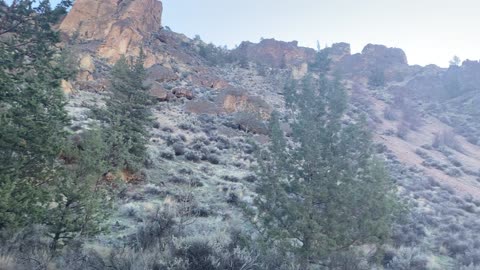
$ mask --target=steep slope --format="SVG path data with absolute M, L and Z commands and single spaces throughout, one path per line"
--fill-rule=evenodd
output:
M 106 80 L 111 64 L 122 55 L 137 56 L 142 48 L 147 54 L 148 79 L 153 97 L 161 102 L 155 109 L 156 124 L 152 131 L 149 162 L 146 166 L 147 183 L 129 186 L 118 206 L 118 210 L 108 223 L 113 232 L 100 237 L 98 241 L 108 247 L 122 244 L 158 209 L 170 210 L 186 217 L 185 224 L 193 235 L 198 234 L 210 238 L 245 221 L 239 204 L 250 204 L 255 196 L 254 160 L 250 141 L 268 143 L 266 123 L 272 110 L 284 111 L 284 87 L 289 78 L 302 79 L 307 75 L 318 76 L 319 70 L 330 69 L 328 75 L 341 74 L 350 96 L 349 116 L 367 115 L 378 145 L 378 151 L 388 165 L 402 197 L 412 205 L 409 221 L 396 227 L 393 246 L 397 249 L 417 247 L 426 250 L 429 269 L 456 269 L 454 263 L 473 257 L 466 252 L 475 252 L 480 241 L 475 235 L 480 229 L 480 159 L 478 109 L 479 92 L 476 87 L 480 73 L 479 62 L 466 62 L 460 67 L 448 68 L 409 66 L 403 50 L 377 45 L 367 45 L 361 53 L 352 55 L 348 43 L 338 43 L 319 52 L 298 46 L 297 42 L 283 42 L 270 39 L 257 43 L 245 42 L 234 51 L 226 51 L 161 28 L 162 3 L 154 0 L 108 1 L 79 0 L 60 26 L 68 41 L 77 39 L 73 45 L 79 56 L 80 73 L 73 85 L 78 91 L 70 96 L 70 109 L 75 125 L 81 126 L 88 121 L 88 105 L 98 106 L 107 86 Z M 217 65 L 209 61 L 212 57 L 218 60 Z M 285 124 L 284 129 L 288 133 L 290 128 Z

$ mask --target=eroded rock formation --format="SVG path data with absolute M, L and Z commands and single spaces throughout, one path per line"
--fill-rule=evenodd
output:
M 95 49 L 99 57 L 106 58 L 112 62 L 118 59 L 122 55 L 138 55 L 141 49 L 144 45 L 161 27 L 162 2 L 155 0 L 77 0 L 72 9 L 60 25 L 60 30 L 70 36 L 74 36 L 83 41 L 95 41 L 97 45 Z M 147 61 L 151 67 L 155 61 L 153 53 L 147 50 Z
M 278 41 L 274 39 L 265 39 L 257 44 L 249 42 L 243 42 L 233 53 L 240 58 L 244 58 L 249 61 L 261 64 L 265 64 L 276 68 L 298 66 L 306 62 L 314 60 L 315 50 L 308 48 L 299 47 L 297 41 L 288 42 Z

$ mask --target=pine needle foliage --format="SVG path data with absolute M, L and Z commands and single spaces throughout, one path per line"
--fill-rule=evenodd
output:
M 307 269 L 312 265 L 326 262 L 333 254 L 364 244 L 380 244 L 388 239 L 391 226 L 398 206 L 394 188 L 382 163 L 374 155 L 371 136 L 364 118 L 351 122 L 343 121 L 347 105 L 346 92 L 339 80 L 330 81 L 324 78 L 317 80 L 310 77 L 301 82 L 302 87 L 291 102 L 294 113 L 292 118 L 293 135 L 290 141 L 286 139 L 282 130 L 278 113 L 273 114 L 270 125 L 271 143 L 268 148 L 259 154 L 260 175 L 259 196 L 256 201 L 259 212 L 259 226 L 263 231 L 266 242 L 277 246 L 285 252 L 296 254 L 302 263 L 302 269 Z

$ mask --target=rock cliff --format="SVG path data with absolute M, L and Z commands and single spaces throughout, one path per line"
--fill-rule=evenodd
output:
M 118 59 L 122 55 L 138 55 L 141 49 L 161 27 L 162 2 L 155 0 L 77 0 L 72 9 L 60 25 L 60 30 L 64 33 L 71 37 L 75 37 L 82 42 L 96 42 L 95 50 L 98 56 L 108 59 L 112 62 Z M 152 53 L 147 50 L 147 57 L 153 58 Z
M 294 66 L 298 66 L 306 62 L 314 60 L 315 50 L 308 48 L 299 47 L 297 41 L 288 42 L 280 41 L 273 39 L 265 39 L 257 44 L 249 42 L 244 42 L 232 53 L 238 57 L 242 57 L 249 61 L 270 66 L 277 68 Z

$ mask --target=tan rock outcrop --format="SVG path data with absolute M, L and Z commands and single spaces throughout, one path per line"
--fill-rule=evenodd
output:
M 197 114 L 228 114 L 247 113 L 244 115 L 250 115 L 254 116 L 260 120 L 264 120 L 269 119 L 272 111 L 271 106 L 258 96 L 250 95 L 247 90 L 239 88 L 230 87 L 230 88 L 223 90 L 217 97 L 216 101 L 212 102 L 207 100 L 199 100 L 188 102 L 185 107 L 185 111 Z
M 61 80 L 61 87 L 64 93 L 64 94 L 68 95 L 73 94 L 75 90 L 74 89 L 74 88 L 70 82 L 65 80 Z
M 82 81 L 90 81 L 94 80 L 93 74 L 95 70 L 95 65 L 93 59 L 91 55 L 85 55 L 80 58 L 79 67 L 79 72 L 77 76 L 77 80 Z
M 77 0 L 71 10 L 60 25 L 60 30 L 70 36 L 77 35 L 79 40 L 86 41 L 100 41 L 101 43 L 97 49 L 98 56 L 109 59 L 112 62 L 117 60 L 122 55 L 132 55 L 137 56 L 144 43 L 148 39 L 161 28 L 162 3 L 157 0 Z M 151 66 L 155 61 L 155 56 L 146 49 L 147 61 Z
M 217 103 L 222 110 L 227 113 L 244 112 L 248 112 L 257 114 L 263 119 L 269 119 L 272 111 L 271 107 L 263 100 L 260 97 L 256 96 L 249 95 L 247 91 L 243 89 L 237 88 L 232 88 L 225 90 L 218 96 Z

